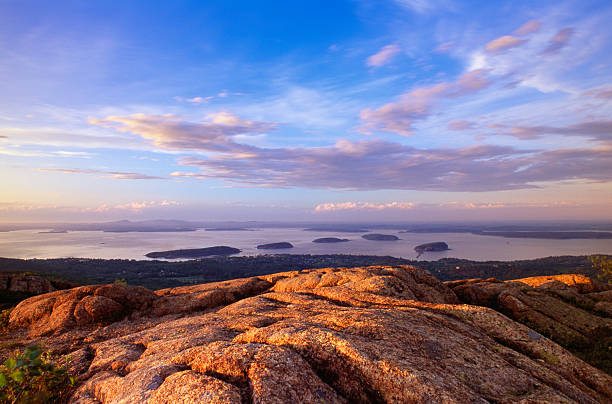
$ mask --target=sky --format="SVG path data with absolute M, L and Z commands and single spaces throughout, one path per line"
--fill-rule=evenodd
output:
M 612 13 L 612 4 L 609 0 L 545 1 L 376 0 L 327 1 L 56 1 L 0 0 L 0 222 L 132 220 L 159 218 L 205 220 L 392 221 L 517 220 L 612 220 Z

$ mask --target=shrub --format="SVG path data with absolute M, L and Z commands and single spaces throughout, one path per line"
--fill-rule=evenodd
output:
M 598 278 L 603 281 L 607 281 L 608 283 L 612 284 L 612 256 L 602 256 L 599 255 L 595 256 L 591 256 L 590 259 L 594 267 L 600 270 L 600 273 L 598 274 Z
M 7 332 L 9 324 L 9 319 L 12 308 L 8 309 L 7 309 L 0 311 L 0 334 L 3 334 Z
M 49 353 L 44 353 L 39 346 L 35 345 L 26 348 L 23 354 L 16 353 L 5 361 L 4 365 L 0 366 L 0 403 L 54 403 L 67 401 L 70 392 L 75 381 L 62 366 L 57 366 L 51 359 Z

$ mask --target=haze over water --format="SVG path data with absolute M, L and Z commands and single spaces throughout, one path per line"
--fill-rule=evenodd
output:
M 477 235 L 466 233 L 399 233 L 397 229 L 377 229 L 376 233 L 393 234 L 401 238 L 397 241 L 369 241 L 361 238 L 362 233 L 354 233 L 319 231 L 306 231 L 302 228 L 264 228 L 250 231 L 212 231 L 199 230 L 191 232 L 145 232 L 111 233 L 96 231 L 71 231 L 67 233 L 39 233 L 40 230 L 27 230 L 0 232 L 0 257 L 21 258 L 60 258 L 67 257 L 148 260 L 145 254 L 152 251 L 206 247 L 224 245 L 242 249 L 241 255 L 275 254 L 350 254 L 390 256 L 414 259 L 418 256 L 413 247 L 420 244 L 436 241 L 445 241 L 451 247 L 449 251 L 424 253 L 419 260 L 436 260 L 441 258 L 452 257 L 476 260 L 515 260 L 564 255 L 612 254 L 612 240 L 580 239 L 561 240 L 509 238 Z M 294 245 L 293 249 L 270 250 L 256 250 L 258 244 L 288 241 Z M 326 244 L 313 243 L 312 240 L 322 237 L 348 238 L 349 242 Z

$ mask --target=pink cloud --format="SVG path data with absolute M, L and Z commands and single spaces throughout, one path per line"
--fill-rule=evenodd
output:
M 598 88 L 596 88 L 585 91 L 584 94 L 587 95 L 594 96 L 595 98 L 606 99 L 612 99 L 612 85 L 609 85 Z
M 542 54 L 554 54 L 558 53 L 561 49 L 565 47 L 571 38 L 574 31 L 574 29 L 570 27 L 566 27 L 557 32 L 557 34 L 549 41 L 549 45 L 542 51 Z
M 463 120 L 454 120 L 449 122 L 448 121 L 447 127 L 449 130 L 460 131 L 474 128 L 474 124 L 471 122 Z
M 39 168 L 38 171 L 45 172 L 54 172 L 68 174 L 82 174 L 95 175 L 108 178 L 117 179 L 140 180 L 152 180 L 165 179 L 165 178 L 156 176 L 152 176 L 145 174 L 130 172 L 125 172 L 107 171 L 88 169 L 76 169 L 54 168 Z
M 107 212 L 115 210 L 124 211 L 130 211 L 136 213 L 140 212 L 147 209 L 168 207 L 171 206 L 179 206 L 182 204 L 176 201 L 170 201 L 165 200 L 161 201 L 145 201 L 129 202 L 124 204 L 114 205 L 103 204 L 97 207 L 93 208 L 86 208 L 82 209 L 82 212 L 94 212 L 98 213 Z
M 180 117 L 172 115 L 154 115 L 138 114 L 127 116 L 111 116 L 101 119 L 90 119 L 90 123 L 105 127 L 136 134 L 160 147 L 177 150 L 194 149 L 210 151 L 249 150 L 248 146 L 236 143 L 231 137 L 241 134 L 266 132 L 275 128 L 276 123 L 257 122 L 244 120 L 228 112 L 220 112 L 206 116 L 209 121 L 196 123 L 182 121 Z
M 540 30 L 541 26 L 541 22 L 537 20 L 534 19 L 527 22 L 520 27 L 516 30 L 514 32 L 515 36 L 516 35 L 522 36 L 531 34 L 536 32 Z
M 461 75 L 455 82 L 444 82 L 433 86 L 419 87 L 401 96 L 399 101 L 388 103 L 374 110 L 370 109 L 361 110 L 360 117 L 364 123 L 360 128 L 361 133 L 371 134 L 374 130 L 385 131 L 407 136 L 412 135 L 414 131 L 412 126 L 415 121 L 422 120 L 430 115 L 435 103 L 443 98 L 453 98 L 468 95 L 476 92 L 490 85 L 491 81 L 485 69 L 478 69 Z
M 401 51 L 399 46 L 395 44 L 385 46 L 375 54 L 368 57 L 366 61 L 366 65 L 372 67 L 380 67 L 388 63 Z
M 448 52 L 453 49 L 456 45 L 457 44 L 453 41 L 448 41 L 438 45 L 434 50 L 436 52 L 443 53 Z
M 521 45 L 527 41 L 513 36 L 506 35 L 491 41 L 485 46 L 485 50 L 490 53 L 498 53 Z
M 521 139 L 534 139 L 548 134 L 557 135 L 574 136 L 585 137 L 594 140 L 608 143 L 612 142 L 612 121 L 602 120 L 596 121 L 597 120 L 579 123 L 566 126 L 554 127 L 556 126 L 518 126 L 490 125 L 490 127 L 496 130 L 496 134 L 511 136 Z
M 185 157 L 178 161 L 182 165 L 200 168 L 198 172 L 174 172 L 172 176 L 196 179 L 218 179 L 245 186 L 280 188 L 296 187 L 334 189 L 373 190 L 390 189 L 446 191 L 487 191 L 538 188 L 537 183 L 580 179 L 586 181 L 604 182 L 612 180 L 612 149 L 567 149 L 547 151 L 517 149 L 510 147 L 485 145 L 461 148 L 435 149 L 419 149 L 392 142 L 378 140 L 354 142 L 345 140 L 333 146 L 305 148 L 260 149 L 248 156 L 231 156 L 205 158 Z
M 410 202 L 397 202 L 381 203 L 359 202 L 344 202 L 342 203 L 327 203 L 319 204 L 315 207 L 314 211 L 318 213 L 322 212 L 326 212 L 346 210 L 382 210 L 393 209 L 406 210 L 413 209 L 417 204 Z

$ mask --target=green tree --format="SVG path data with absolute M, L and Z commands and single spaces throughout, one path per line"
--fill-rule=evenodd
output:
M 601 280 L 612 284 L 612 256 L 604 256 L 598 255 L 591 257 L 591 261 L 594 267 L 600 270 L 598 277 Z

